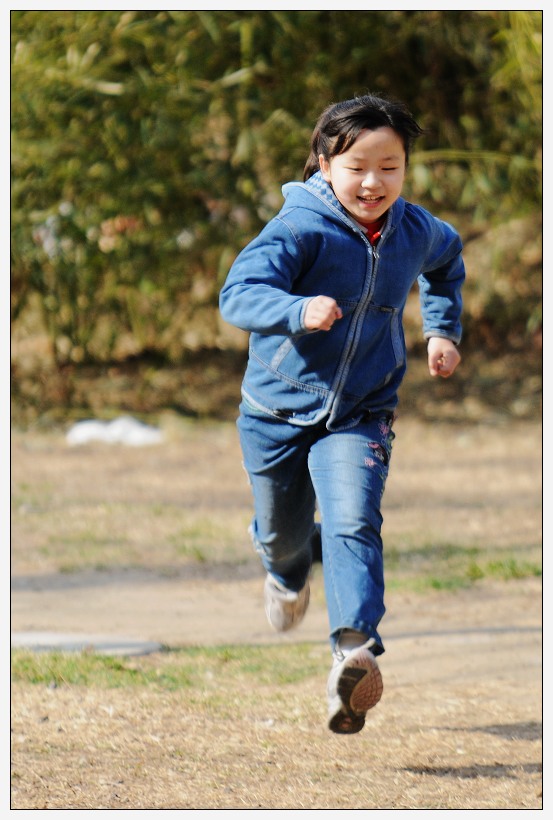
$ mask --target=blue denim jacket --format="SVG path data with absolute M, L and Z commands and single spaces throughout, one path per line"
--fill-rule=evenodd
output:
M 319 172 L 305 183 L 293 182 L 282 187 L 285 201 L 281 210 L 237 256 L 220 294 L 220 311 L 224 320 L 250 333 L 249 357 L 242 387 L 243 397 L 251 407 L 298 425 L 310 425 L 325 421 L 329 430 L 353 426 L 368 412 L 392 412 L 398 401 L 397 392 L 406 369 L 406 352 L 402 321 L 404 307 L 411 288 L 418 279 L 424 337 L 441 336 L 458 343 L 461 337 L 461 289 L 465 275 L 460 237 L 453 227 L 400 197 L 389 210 L 378 246 L 373 249 L 358 224 L 349 217 Z M 344 315 L 329 331 L 307 331 L 303 321 L 308 300 L 320 294 L 335 298 Z

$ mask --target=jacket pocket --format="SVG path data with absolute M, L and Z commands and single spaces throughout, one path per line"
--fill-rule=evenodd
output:
M 403 365 L 405 358 L 405 350 L 404 337 L 400 310 L 394 307 L 371 304 L 368 308 L 366 317 L 368 336 L 367 343 L 372 340 L 375 354 L 378 348 L 381 354 L 385 352 L 385 358 L 392 367 Z M 393 356 L 390 361 L 390 352 Z

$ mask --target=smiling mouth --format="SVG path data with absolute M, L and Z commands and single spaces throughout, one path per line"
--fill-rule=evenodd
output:
M 374 197 L 358 197 L 358 200 L 363 203 L 370 204 L 374 204 L 379 202 L 383 200 L 385 198 L 382 196 L 378 196 Z

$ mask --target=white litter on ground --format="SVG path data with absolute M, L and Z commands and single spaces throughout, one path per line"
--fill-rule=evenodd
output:
M 75 423 L 66 434 L 66 442 L 71 446 L 82 445 L 94 441 L 99 441 L 112 444 L 123 444 L 131 446 L 146 446 L 161 443 L 163 439 L 163 434 L 158 428 L 145 424 L 131 417 L 123 416 L 108 422 L 96 420 L 86 420 Z

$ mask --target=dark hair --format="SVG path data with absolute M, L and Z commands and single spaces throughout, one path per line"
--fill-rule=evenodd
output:
M 362 130 L 366 129 L 373 130 L 383 127 L 392 128 L 403 142 L 407 163 L 409 159 L 410 150 L 416 138 L 424 132 L 404 104 L 377 94 L 368 94 L 359 97 L 330 105 L 321 114 L 313 132 L 311 140 L 311 151 L 304 169 L 304 182 L 320 170 L 319 155 L 323 155 L 327 160 L 348 150 L 355 141 Z

